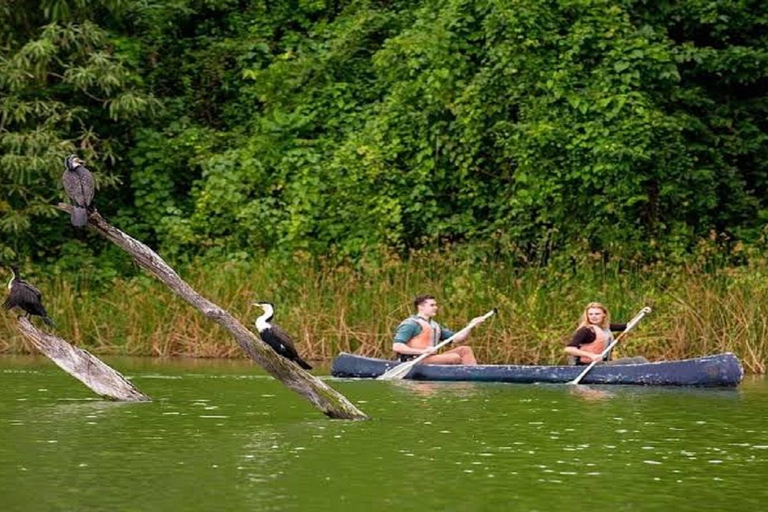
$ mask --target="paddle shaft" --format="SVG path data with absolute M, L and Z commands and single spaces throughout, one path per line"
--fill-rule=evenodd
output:
M 436 345 L 432 351 L 427 353 L 422 354 L 410 361 L 405 362 L 391 369 L 378 377 L 377 380 L 398 380 L 403 378 L 410 370 L 414 366 L 426 358 L 432 355 L 438 350 L 444 346 L 454 341 L 454 339 L 466 333 L 496 313 L 496 307 L 481 317 L 481 320 L 474 324 L 471 323 L 450 337 Z
M 627 325 L 624 331 L 600 354 L 600 358 L 593 360 L 581 374 L 568 384 L 578 384 L 582 379 L 597 363 L 597 362 L 602 360 L 605 355 L 609 353 L 612 348 L 643 318 L 647 314 L 651 312 L 651 308 L 645 306 Z

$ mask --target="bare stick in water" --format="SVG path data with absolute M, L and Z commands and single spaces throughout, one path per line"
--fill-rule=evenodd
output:
M 39 330 L 26 317 L 19 317 L 18 322 L 18 330 L 40 351 L 66 372 L 73 376 L 98 395 L 117 401 L 150 401 L 149 397 L 143 393 L 118 372 L 87 351 L 73 346 L 61 338 Z
M 88 226 L 124 250 L 142 267 L 162 282 L 175 293 L 195 307 L 207 317 L 222 326 L 230 332 L 238 344 L 253 360 L 290 389 L 307 399 L 314 406 L 331 418 L 360 420 L 369 418 L 358 409 L 345 397 L 319 379 L 306 372 L 293 363 L 275 353 L 271 348 L 224 309 L 202 296 L 183 280 L 178 275 L 160 256 L 143 243 L 133 238 L 111 225 L 97 212 L 92 212 L 88 219 Z M 58 208 L 63 211 L 71 212 L 71 206 L 60 202 Z

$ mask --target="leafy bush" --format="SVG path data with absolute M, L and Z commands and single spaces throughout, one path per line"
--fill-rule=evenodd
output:
M 0 232 L 13 238 L 0 244 L 5 257 L 54 257 L 69 234 L 49 227 L 62 155 L 77 148 L 99 171 L 99 198 L 119 225 L 178 258 L 299 251 L 357 260 L 386 248 L 406 254 L 409 249 L 482 244 L 532 265 L 597 253 L 608 259 L 685 261 L 700 241 L 714 235 L 723 251 L 764 243 L 768 184 L 767 124 L 768 47 L 762 34 L 768 11 L 762 3 L 521 0 L 504 3 L 480 0 L 258 2 L 226 0 L 180 0 L 155 4 L 135 1 L 104 2 L 89 12 L 80 1 L 57 0 L 35 16 L 2 11 L 11 35 L 0 51 L 2 180 Z M 157 97 L 165 109 L 148 118 Z

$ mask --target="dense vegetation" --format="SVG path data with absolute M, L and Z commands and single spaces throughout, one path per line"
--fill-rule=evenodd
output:
M 76 149 L 99 175 L 98 207 L 120 227 L 176 256 L 245 257 L 257 253 L 299 250 L 357 258 L 385 247 L 399 251 L 448 243 L 479 243 L 524 262 L 545 262 L 554 254 L 595 252 L 633 258 L 681 258 L 705 237 L 716 236 L 728 251 L 738 242 L 761 245 L 768 212 L 768 5 L 755 1 L 715 1 L 451 0 L 391 1 L 101 0 L 12 0 L 0 8 L 0 148 L 2 257 L 71 265 L 94 251 L 107 266 L 111 259 L 95 241 L 89 249 L 50 208 L 62 194 L 58 183 L 64 155 Z
M 583 305 L 598 298 L 610 307 L 615 321 L 626 321 L 647 305 L 654 309 L 618 348 L 621 355 L 643 355 L 651 360 L 676 359 L 732 351 L 738 355 L 747 371 L 764 373 L 768 364 L 768 287 L 765 283 L 768 261 L 706 272 L 672 270 L 662 264 L 643 269 L 627 269 L 616 263 L 558 272 L 551 269 L 531 268 L 516 271 L 503 261 L 478 261 L 461 250 L 448 253 L 414 253 L 406 260 L 393 257 L 355 268 L 346 265 L 320 268 L 312 260 L 297 254 L 294 258 L 225 263 L 218 266 L 195 265 L 183 275 L 188 282 L 250 326 L 260 312 L 250 304 L 257 298 L 268 298 L 278 305 L 276 320 L 293 334 L 304 357 L 326 362 L 341 351 L 391 357 L 391 337 L 397 324 L 410 313 L 411 297 L 426 290 L 438 293 L 442 305 L 438 320 L 456 330 L 495 305 L 500 314 L 473 332 L 470 343 L 481 361 L 491 363 L 550 364 L 566 362 L 563 347 L 578 322 Z M 108 289 L 95 289 L 87 284 L 78 291 L 70 276 L 51 277 L 35 276 L 57 325 L 56 333 L 77 345 L 99 353 L 161 356 L 246 357 L 226 332 L 151 278 L 141 275 L 129 279 L 115 278 Z M 0 315 L 0 353 L 33 350 L 17 331 L 13 315 Z
M 768 358 L 762 342 L 765 292 L 764 276 L 768 207 L 768 3 L 748 0 L 506 0 L 7 0 L 0 9 L 0 262 L 21 261 L 44 288 L 68 337 L 95 348 L 105 340 L 132 353 L 226 354 L 190 317 L 167 323 L 161 297 L 119 252 L 91 234 L 75 232 L 52 205 L 64 198 L 59 182 L 65 156 L 76 150 L 99 180 L 96 207 L 118 227 L 153 246 L 212 293 L 229 281 L 234 288 L 217 299 L 236 308 L 248 301 L 245 275 L 268 272 L 267 281 L 251 281 L 252 289 L 303 303 L 305 318 L 328 319 L 334 329 L 301 324 L 312 355 L 322 358 L 340 347 L 322 336 L 343 337 L 350 309 L 366 316 L 345 339 L 357 339 L 365 353 L 378 353 L 387 345 L 364 337 L 388 331 L 401 310 L 411 292 L 430 291 L 448 295 L 458 324 L 465 310 L 505 300 L 526 321 L 511 325 L 503 350 L 481 352 L 488 360 L 551 361 L 561 357 L 559 336 L 572 327 L 574 301 L 604 299 L 626 316 L 649 297 L 668 306 L 656 356 L 687 355 L 694 340 L 702 352 L 752 325 L 739 352 L 759 372 Z M 518 352 L 518 341 L 546 338 L 556 345 L 531 344 Z M 19 341 L 8 332 L 0 350 L 17 350 Z M 127 297 L 136 308 L 110 306 Z M 338 295 L 323 296 L 326 279 Z M 441 277 L 423 273 L 422 263 Z M 532 287 L 519 299 L 519 286 Z

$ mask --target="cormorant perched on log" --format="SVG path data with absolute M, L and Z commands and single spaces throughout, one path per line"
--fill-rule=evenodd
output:
M 89 213 L 92 209 L 92 203 L 94 195 L 94 180 L 90 171 L 82 165 L 85 163 L 74 154 L 67 157 L 65 162 L 66 168 L 62 177 L 63 186 L 68 196 L 72 202 L 73 210 L 71 214 L 71 222 L 73 226 L 78 227 L 86 226 Z
M 10 265 L 13 275 L 8 284 L 9 294 L 3 304 L 3 309 L 8 310 L 14 307 L 17 307 L 25 312 L 27 318 L 31 315 L 40 316 L 47 325 L 55 328 L 55 325 L 48 315 L 42 303 L 42 294 L 37 288 L 22 280 L 17 265 Z
M 252 305 L 257 305 L 263 309 L 265 313 L 258 317 L 255 323 L 256 328 L 261 338 L 265 342 L 276 352 L 287 359 L 293 361 L 306 370 L 311 370 L 312 366 L 305 362 L 297 353 L 290 335 L 281 328 L 271 322 L 274 315 L 274 305 L 269 302 L 256 302 Z

